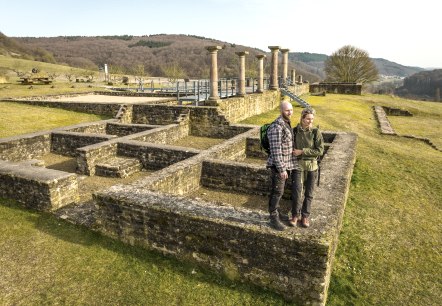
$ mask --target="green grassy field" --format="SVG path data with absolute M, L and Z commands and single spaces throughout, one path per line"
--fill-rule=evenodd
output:
M 442 153 L 419 141 L 397 137 L 380 135 L 372 108 L 373 104 L 404 108 L 413 113 L 414 117 L 401 117 L 397 128 L 400 133 L 425 136 L 440 145 L 442 104 L 405 100 L 388 96 L 368 95 L 358 96 L 328 95 L 324 97 L 305 97 L 317 111 L 316 123 L 324 130 L 350 131 L 358 133 L 357 157 L 329 290 L 328 305 L 439 305 L 442 294 L 442 218 L 441 210 L 442 196 Z M 154 253 L 124 245 L 83 228 L 65 223 L 48 214 L 25 210 L 11 200 L 1 199 L 0 216 L 0 304 L 100 304 L 173 305 L 285 305 L 284 301 L 273 293 L 244 284 L 234 283 L 214 274 Z M 277 110 L 245 120 L 244 123 L 260 124 L 272 121 L 278 114 Z M 7 127 L 18 134 L 23 133 L 19 125 L 15 128 L 13 119 Z M 301 108 L 295 107 L 294 121 L 297 121 Z M 41 122 L 37 129 L 49 129 Z M 30 112 L 24 112 L 20 118 L 25 118 Z M 4 120 L 0 111 L 0 123 Z
M 99 121 L 97 120 L 109 119 L 106 117 L 100 116 L 92 114 L 88 114 L 47 107 L 41 107 L 16 103 L 6 102 L 0 102 L 0 138 L 16 135 L 51 129 L 62 126 L 66 126 L 84 122 Z

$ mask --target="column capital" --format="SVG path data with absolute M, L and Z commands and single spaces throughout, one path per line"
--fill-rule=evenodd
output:
M 235 52 L 236 55 L 240 56 L 244 56 L 249 54 L 249 52 L 247 51 L 242 51 L 238 52 Z
M 283 53 L 286 53 L 290 51 L 290 49 L 286 48 L 285 49 L 281 49 L 279 50 Z
M 259 54 L 259 55 L 254 56 L 259 59 L 267 58 L 265 57 L 267 56 L 263 54 Z
M 273 51 L 278 51 L 280 48 L 280 46 L 268 46 L 269 49 Z
M 208 46 L 204 48 L 210 52 L 215 52 L 222 49 L 222 47 L 220 46 Z

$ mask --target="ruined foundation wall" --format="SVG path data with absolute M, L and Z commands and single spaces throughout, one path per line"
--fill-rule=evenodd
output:
M 107 141 L 91 145 L 82 147 L 76 150 L 77 160 L 77 173 L 91 176 L 95 175 L 95 166 L 98 164 L 109 160 L 117 155 L 117 143 L 114 141 Z
M 198 154 L 201 151 L 190 148 L 185 149 L 178 147 L 159 144 L 149 144 L 144 142 L 128 140 L 120 142 L 118 144 L 117 154 L 122 156 L 133 157 L 139 159 L 143 165 L 143 168 L 151 170 L 158 170 Z
M 187 117 L 190 111 L 188 107 L 182 106 L 155 105 L 133 105 L 133 119 L 132 123 L 141 124 L 163 125 L 174 124 L 178 123 L 182 118 Z
M 269 185 L 264 167 L 238 163 L 232 161 L 208 159 L 217 152 L 223 152 L 228 156 L 238 149 L 228 150 L 225 146 L 235 146 L 238 141 L 245 146 L 246 138 L 251 138 L 258 129 L 254 129 L 216 146 L 193 157 L 163 169 L 153 179 L 147 178 L 127 186 L 115 186 L 94 196 L 100 208 L 98 219 L 101 229 L 105 234 L 129 243 L 140 245 L 163 252 L 184 260 L 199 263 L 233 278 L 246 280 L 263 287 L 269 288 L 300 304 L 325 305 L 332 264 L 337 243 L 355 159 L 356 135 L 349 133 L 338 133 L 332 136 L 326 131 L 326 138 L 334 140 L 322 162 L 321 184 L 317 188 L 312 217 L 313 225 L 307 232 L 296 229 L 277 232 L 268 227 L 268 214 L 262 211 L 189 199 L 172 194 L 185 194 L 201 186 L 245 191 L 246 186 L 258 193 L 265 192 Z M 336 172 L 342 175 L 336 178 Z
M 279 91 L 272 91 L 268 90 L 263 93 L 248 94 L 243 97 L 232 97 L 228 99 L 222 100 L 218 100 L 217 104 L 221 114 L 224 115 L 227 120 L 232 123 L 238 122 L 252 116 L 260 114 L 266 112 L 275 108 L 279 106 L 280 100 L 280 96 Z
M 210 160 L 205 160 L 203 163 L 201 178 L 201 186 L 230 191 L 235 191 L 250 194 L 256 194 L 263 195 L 268 194 L 270 187 L 270 179 L 268 170 L 261 165 L 261 166 L 228 161 Z
M 0 161 L 0 197 L 9 198 L 16 200 L 22 203 L 26 206 L 34 209 L 48 211 L 57 209 L 63 206 L 77 202 L 79 198 L 78 189 L 78 184 L 76 175 L 60 171 L 5 161 Z
M 171 124 L 166 126 L 162 126 L 154 130 L 139 134 L 130 139 L 134 140 L 153 143 L 164 144 L 172 144 L 178 140 L 185 137 L 189 135 L 189 130 L 190 130 L 188 122 L 177 124 Z
M 110 117 L 114 117 L 118 112 L 120 105 L 116 104 L 108 103 L 110 104 L 102 103 L 90 103 L 68 102 L 58 102 L 54 101 L 54 102 L 34 100 L 10 100 L 14 102 L 31 105 L 59 108 L 67 110 L 106 116 Z
M 310 84 L 308 83 L 297 83 L 297 84 L 289 86 L 288 85 L 288 89 L 296 95 L 299 96 L 309 93 Z
M 113 135 L 120 137 L 138 133 L 157 128 L 160 126 L 156 125 L 134 124 L 108 123 L 106 126 L 106 134 Z
M 107 141 L 111 139 L 117 137 L 112 135 L 98 134 L 90 134 L 71 132 L 61 132 L 53 132 L 51 135 L 51 151 L 63 155 L 71 156 L 75 157 L 77 154 L 77 149 L 82 147 L 101 142 Z
M 51 131 L 45 131 L 43 132 L 33 133 L 0 139 L 0 160 L 18 161 L 32 159 L 40 157 L 50 152 L 51 140 Z

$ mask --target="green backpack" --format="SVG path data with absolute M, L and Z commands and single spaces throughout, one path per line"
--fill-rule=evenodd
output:
M 263 125 L 260 127 L 260 144 L 261 150 L 264 150 L 269 156 L 270 152 L 270 146 L 268 137 L 267 132 L 272 123 L 268 123 Z

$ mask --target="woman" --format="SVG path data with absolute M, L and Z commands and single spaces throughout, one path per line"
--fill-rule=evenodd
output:
M 313 128 L 313 124 L 315 113 L 314 109 L 310 108 L 302 110 L 300 122 L 293 130 L 294 134 L 294 148 L 293 153 L 296 157 L 301 170 L 293 170 L 292 175 L 292 217 L 289 221 L 291 226 L 297 226 L 298 220 L 303 227 L 310 227 L 310 222 L 309 217 L 310 215 L 314 189 L 318 173 L 318 157 L 322 156 L 324 151 L 324 141 L 319 128 Z M 304 194 L 304 199 L 301 198 Z

